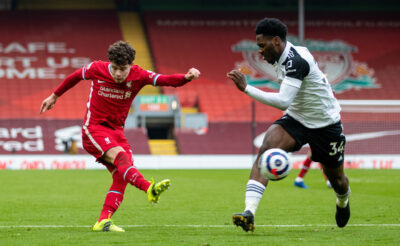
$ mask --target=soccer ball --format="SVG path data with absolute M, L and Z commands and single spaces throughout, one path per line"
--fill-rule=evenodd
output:
M 258 165 L 260 171 L 262 175 L 268 179 L 273 181 L 282 179 L 286 177 L 289 173 L 292 167 L 289 157 L 287 152 L 281 149 L 277 148 L 273 148 L 266 151 L 262 154 L 259 160 Z

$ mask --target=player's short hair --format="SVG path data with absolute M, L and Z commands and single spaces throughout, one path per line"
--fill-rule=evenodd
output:
M 133 60 L 134 62 L 136 52 L 134 48 L 128 43 L 123 41 L 118 41 L 113 44 L 109 46 L 108 53 L 108 57 L 109 61 L 115 63 L 116 65 L 123 66 L 128 64 L 132 64 Z
M 280 37 L 282 41 L 286 41 L 287 30 L 287 26 L 282 22 L 278 19 L 274 18 L 265 18 L 258 22 L 258 23 L 255 29 L 255 33 L 258 34 L 256 35 L 261 34 L 265 36 L 272 36 L 272 37 L 276 36 Z

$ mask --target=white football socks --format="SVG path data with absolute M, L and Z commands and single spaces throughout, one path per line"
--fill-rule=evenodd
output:
M 264 189 L 265 191 L 265 186 L 261 183 L 255 180 L 249 180 L 246 187 L 245 200 L 245 211 L 248 210 L 254 215 L 255 215 L 258 205 L 263 195 Z
M 350 193 L 351 195 L 351 191 L 350 187 L 348 187 L 348 191 L 344 194 L 341 195 L 337 193 L 336 194 L 337 199 L 336 200 L 336 204 L 341 208 L 345 208 L 347 206 L 349 199 Z

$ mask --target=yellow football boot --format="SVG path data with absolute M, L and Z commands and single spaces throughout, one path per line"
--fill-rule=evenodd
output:
M 152 179 L 150 182 L 151 184 L 147 191 L 147 195 L 149 202 L 154 203 L 158 203 L 160 195 L 170 187 L 171 183 L 172 182 L 168 179 L 163 180 L 155 184 L 154 180 Z
M 93 231 L 103 231 L 120 232 L 124 232 L 126 231 L 122 228 L 117 226 L 113 223 L 111 219 L 104 219 L 99 222 L 96 223 L 93 227 Z

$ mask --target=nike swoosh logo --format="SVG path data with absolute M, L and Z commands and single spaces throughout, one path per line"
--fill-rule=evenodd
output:
M 367 132 L 362 133 L 350 134 L 346 135 L 346 142 L 358 141 L 363 140 L 378 138 L 386 136 L 389 136 L 400 135 L 400 130 L 390 130 L 392 131 L 387 131 Z M 259 135 L 253 140 L 253 143 L 255 147 L 260 148 L 262 144 L 266 132 L 264 132 Z M 309 145 L 307 144 L 302 147 L 308 147 Z
M 98 80 L 98 83 L 105 83 L 105 81 Z

